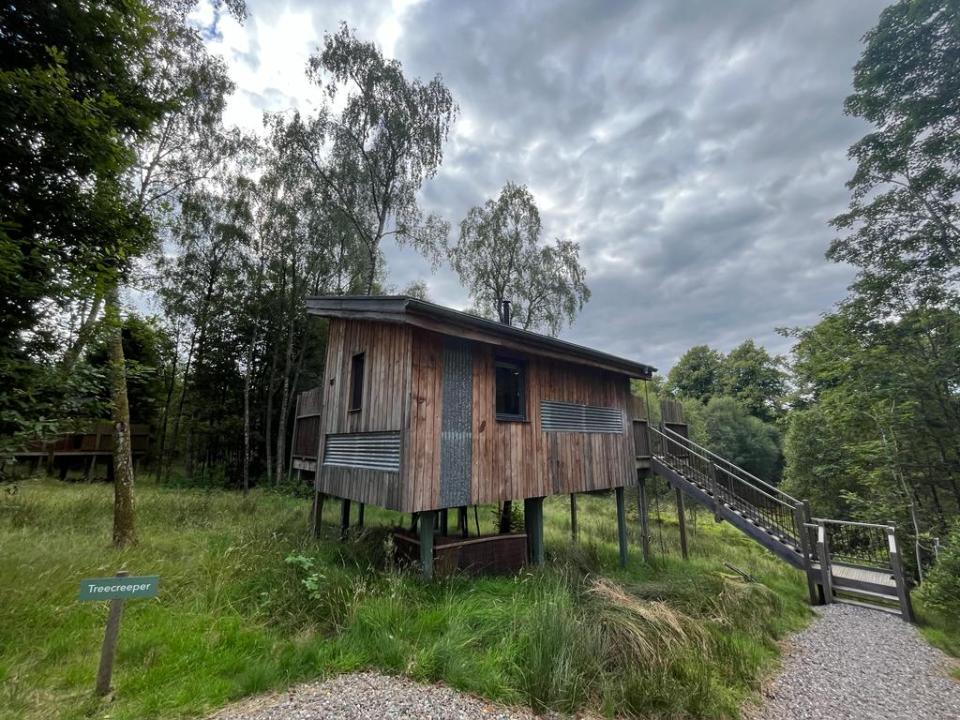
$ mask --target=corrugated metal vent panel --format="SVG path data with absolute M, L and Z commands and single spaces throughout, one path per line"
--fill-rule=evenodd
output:
M 623 411 L 618 408 L 600 407 L 561 402 L 541 401 L 540 405 L 541 415 L 541 429 L 546 432 L 616 433 L 623 433 Z
M 353 467 L 398 472 L 400 465 L 400 432 L 381 432 L 375 433 L 331 434 L 326 436 L 323 464 L 330 466 Z

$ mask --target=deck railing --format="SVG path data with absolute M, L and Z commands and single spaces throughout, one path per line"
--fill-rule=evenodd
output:
M 814 518 L 814 522 L 824 527 L 832 562 L 883 570 L 892 570 L 890 536 L 895 531 L 892 525 L 866 523 L 818 518 Z

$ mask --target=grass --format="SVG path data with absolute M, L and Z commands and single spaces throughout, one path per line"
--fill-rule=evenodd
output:
M 392 566 L 385 527 L 402 520 L 399 514 L 367 508 L 368 531 L 342 545 L 330 523 L 319 542 L 306 537 L 308 502 L 277 494 L 168 489 L 143 481 L 138 488 L 139 545 L 119 552 L 110 547 L 111 487 L 31 480 L 20 483 L 18 493 L 0 495 L 0 718 L 175 718 L 200 716 L 237 698 L 337 672 L 373 668 L 449 685 L 496 700 L 544 709 L 664 717 L 734 717 L 778 656 L 777 639 L 807 622 L 802 577 L 735 531 L 700 512 L 690 531 L 690 561 L 680 560 L 674 515 L 666 510 L 652 542 L 657 561 L 648 567 L 640 561 L 637 538 L 631 537 L 631 560 L 626 570 L 618 567 L 613 496 L 583 497 L 580 502 L 580 543 L 570 543 L 566 498 L 549 499 L 545 506 L 547 566 L 501 579 L 452 577 L 425 584 L 413 572 Z M 92 693 L 107 604 L 76 601 L 80 578 L 113 574 L 119 568 L 162 577 L 158 598 L 126 603 L 111 699 L 99 700 Z M 750 583 L 724 566 L 728 561 L 757 580 Z M 481 523 L 490 526 L 493 512 L 481 511 Z M 338 513 L 327 508 L 328 523 Z

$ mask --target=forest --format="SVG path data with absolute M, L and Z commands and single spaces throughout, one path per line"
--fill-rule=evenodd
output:
M 262 133 L 250 134 L 224 124 L 224 107 L 236 88 L 222 59 L 211 54 L 191 17 L 195 0 L 113 0 L 92 4 L 69 1 L 0 9 L 2 64 L 0 68 L 0 279 L 3 301 L 0 337 L 0 473 L 16 477 L 15 454 L 29 443 L 77 431 L 94 419 L 112 419 L 116 426 L 114 543 L 136 540 L 134 475 L 126 429 L 133 423 L 149 423 L 155 441 L 149 470 L 161 484 L 249 490 L 252 486 L 286 487 L 295 394 L 319 383 L 326 328 L 306 316 L 305 297 L 315 294 L 407 294 L 427 298 L 427 282 L 396 288 L 383 254 L 386 243 L 414 249 L 436 265 L 449 264 L 470 294 L 469 311 L 495 318 L 501 299 L 513 302 L 515 325 L 555 335 L 572 323 L 591 295 L 576 241 L 544 238 L 535 196 L 523 183 L 506 178 L 498 197 L 479 199 L 465 218 L 439 218 L 421 209 L 419 191 L 443 163 L 444 144 L 458 117 L 458 103 L 441 76 L 418 79 L 345 24 L 326 33 L 304 71 L 316 86 L 317 111 L 265 114 Z M 726 352 L 698 344 L 637 394 L 681 398 L 695 439 L 754 473 L 810 500 L 817 514 L 896 524 L 913 547 L 912 566 L 928 583 L 930 605 L 957 609 L 960 587 L 960 78 L 960 11 L 954 2 L 902 2 L 891 4 L 866 37 L 843 111 L 868 123 L 871 130 L 850 148 L 849 207 L 824 230 L 826 258 L 857 269 L 847 295 L 814 326 L 780 328 L 793 347 L 787 356 L 773 355 L 750 339 Z M 243 0 L 224 0 L 217 9 L 244 20 Z

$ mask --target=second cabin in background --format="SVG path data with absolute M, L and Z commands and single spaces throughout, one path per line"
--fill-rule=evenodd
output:
M 636 481 L 630 378 L 650 378 L 653 367 L 408 297 L 309 297 L 308 312 L 330 319 L 317 455 L 316 488 L 319 498 L 330 496 L 420 515 L 420 541 L 432 543 L 433 511 L 469 506 L 525 499 L 527 527 L 535 563 L 542 553 L 542 497 L 622 487 Z

